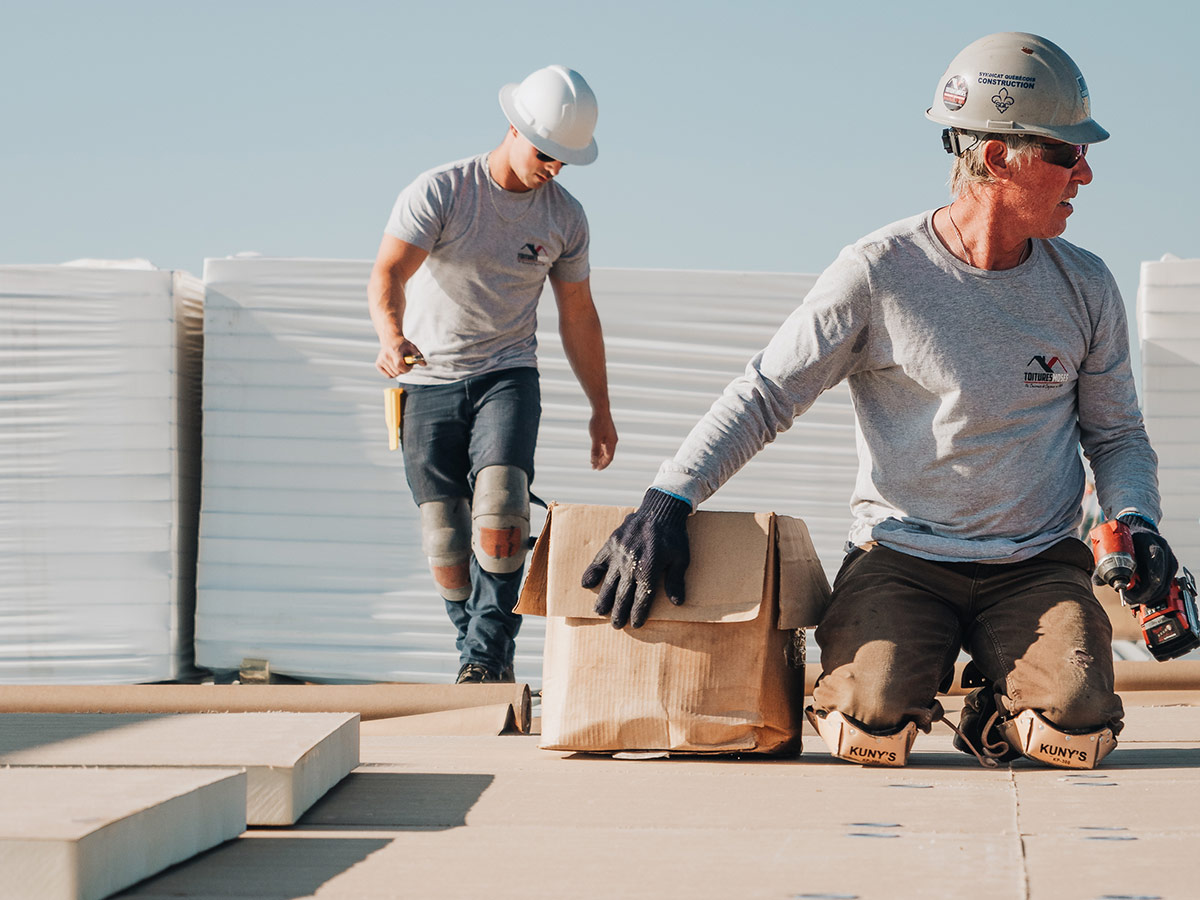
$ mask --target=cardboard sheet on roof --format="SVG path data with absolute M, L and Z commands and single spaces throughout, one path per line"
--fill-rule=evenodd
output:
M 803 633 L 795 630 L 817 622 L 829 598 L 829 586 L 802 521 L 769 513 L 699 512 L 687 520 L 692 559 L 686 578 L 686 603 L 676 608 L 658 591 L 650 618 L 642 628 L 617 630 L 593 611 L 596 591 L 580 587 L 580 575 L 611 532 L 632 509 L 616 507 L 554 504 L 535 549 L 517 612 L 548 617 L 543 679 L 541 748 L 584 751 L 661 750 L 676 752 L 781 752 L 798 749 L 803 691 Z

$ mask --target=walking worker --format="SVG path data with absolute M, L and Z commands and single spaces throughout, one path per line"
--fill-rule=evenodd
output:
M 502 142 L 493 151 L 426 171 L 400 193 L 385 229 L 368 288 L 371 319 L 381 344 L 375 368 L 403 386 L 402 443 L 406 477 L 421 516 L 423 549 L 457 635 L 460 664 L 457 683 L 513 682 L 514 641 L 522 617 L 513 614 L 529 540 L 529 502 L 541 405 L 536 354 L 537 303 L 549 277 L 559 312 L 559 329 L 566 356 L 590 404 L 591 466 L 603 470 L 612 460 L 618 435 L 610 412 L 602 330 L 589 287 L 589 228 L 582 206 L 556 180 L 565 165 L 588 165 L 596 159 L 596 97 L 580 73 L 554 64 L 500 90 L 500 104 L 510 124 Z
M 1105 516 L 1125 520 L 1134 530 L 1143 601 L 1167 592 L 1176 562 L 1154 525 L 1160 514 L 1156 456 L 1147 439 L 1135 394 L 1124 306 L 1111 273 L 1098 257 L 1061 239 L 1078 192 L 1093 180 L 1087 149 L 1109 135 L 1092 117 L 1085 78 L 1063 49 L 1033 34 L 1000 32 L 966 46 L 938 81 L 927 117 L 944 126 L 943 145 L 952 156 L 952 203 L 887 226 L 845 248 L 769 343 L 723 393 L 660 472 L 639 508 L 614 532 L 583 576 L 584 587 L 599 587 L 596 609 L 618 627 L 644 623 L 660 573 L 670 602 L 684 603 L 683 573 L 688 561 L 685 517 L 828 389 L 846 379 L 856 411 L 859 470 L 852 500 L 853 526 L 828 609 L 816 632 L 822 668 L 808 717 L 835 755 L 858 762 L 904 765 L 916 734 L 943 715 L 936 694 L 948 688 L 960 647 L 970 653 L 975 684 L 960 721 L 957 748 L 1006 761 L 1023 754 L 1055 765 L 1091 767 L 1113 747 L 1124 713 L 1114 689 L 1110 622 L 1093 593 L 1091 552 L 1077 537 L 1086 480 L 1079 445 L 1090 463 Z

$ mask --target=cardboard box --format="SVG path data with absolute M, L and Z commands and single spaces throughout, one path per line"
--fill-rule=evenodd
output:
M 640 629 L 613 630 L 609 620 L 592 611 L 597 591 L 580 587 L 581 574 L 613 530 L 632 508 L 554 504 L 534 550 L 517 612 L 547 617 L 540 747 L 553 750 L 604 751 L 650 750 L 697 753 L 798 753 L 803 701 L 803 633 L 795 630 L 818 623 L 831 591 L 803 521 L 769 513 L 699 512 L 687 519 L 692 561 L 686 576 L 686 603 L 676 608 L 659 589 L 648 621 Z

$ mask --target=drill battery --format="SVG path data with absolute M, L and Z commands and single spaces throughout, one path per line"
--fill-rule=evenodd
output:
M 1183 567 L 1172 582 L 1170 590 L 1164 599 L 1155 604 L 1147 603 L 1133 609 L 1149 651 L 1157 660 L 1162 661 L 1178 657 L 1200 646 L 1200 618 L 1197 613 L 1195 580 L 1189 570 Z

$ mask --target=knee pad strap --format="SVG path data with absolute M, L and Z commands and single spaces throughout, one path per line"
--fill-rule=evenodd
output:
M 816 710 L 810 705 L 805 711 L 807 717 L 829 749 L 833 756 L 865 765 L 875 765 L 895 767 L 905 766 L 917 732 L 916 724 L 910 721 L 892 733 L 884 735 L 875 735 L 863 730 L 859 724 L 847 718 L 839 711 Z
M 1070 734 L 1060 730 L 1032 709 L 1027 709 L 997 726 L 1008 743 L 1027 757 L 1058 767 L 1084 769 L 1093 769 L 1115 747 L 1117 742 L 1111 728 L 1105 727 L 1091 732 Z
M 472 521 L 472 543 L 477 561 L 483 570 L 495 574 L 505 574 L 517 571 L 522 566 L 528 549 L 529 525 L 529 505 L 528 478 L 524 470 L 514 466 L 489 466 L 477 472 L 471 513 Z

